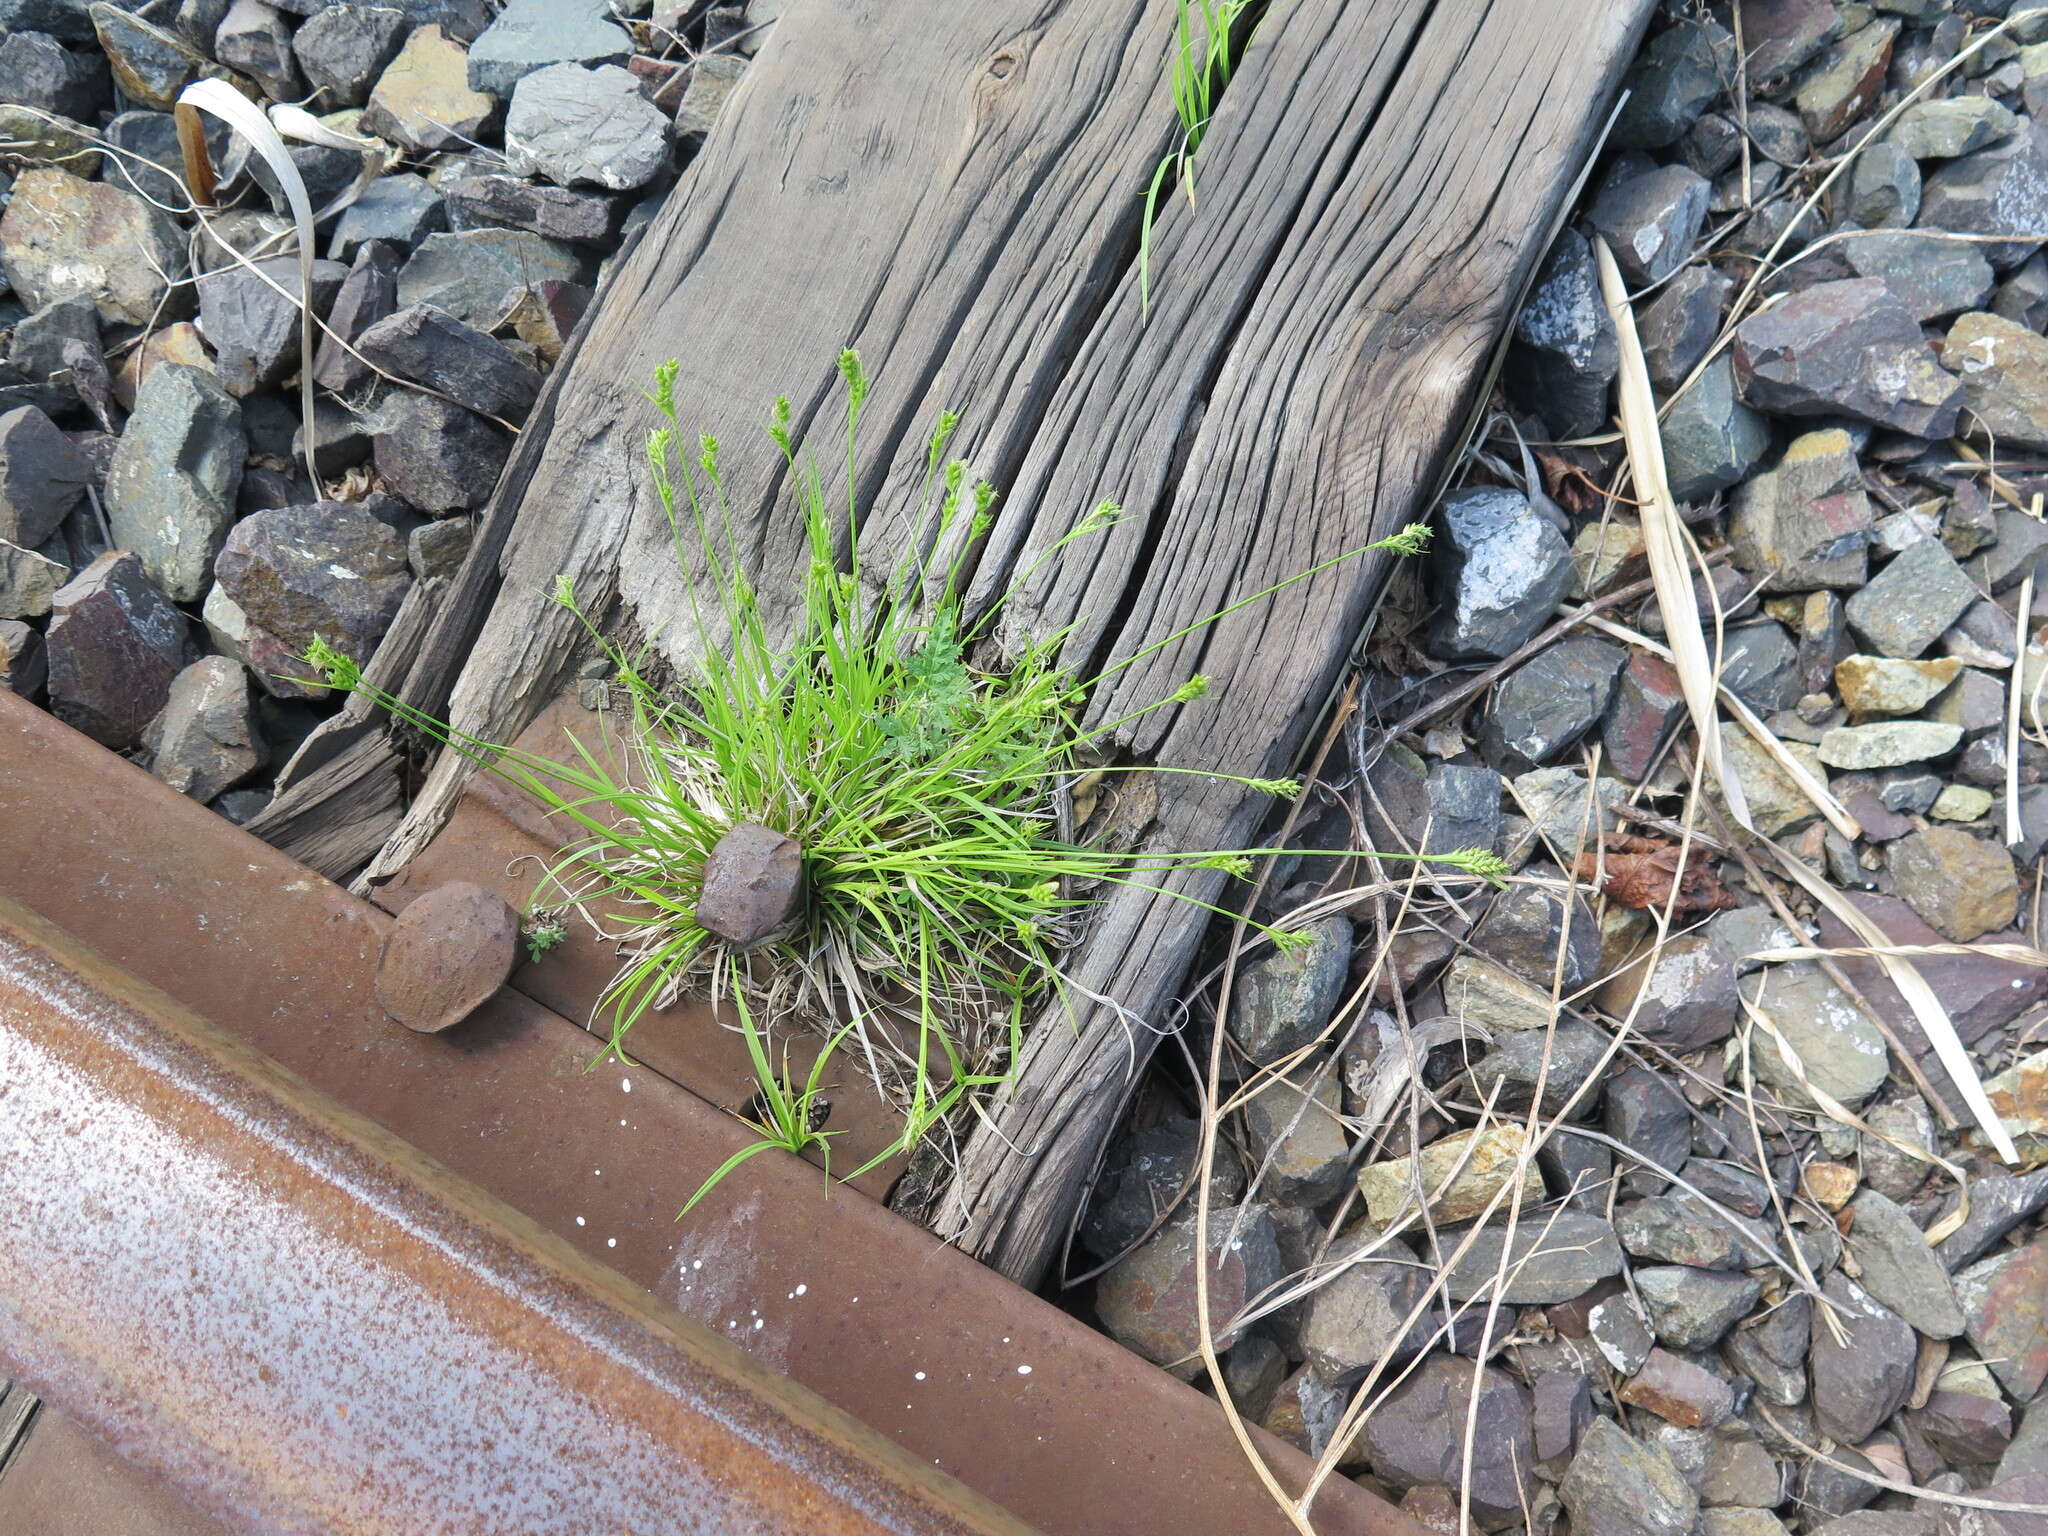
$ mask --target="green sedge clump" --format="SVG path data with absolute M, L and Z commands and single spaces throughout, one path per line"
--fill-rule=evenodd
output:
M 622 962 L 601 1003 L 620 1059 L 635 1021 L 693 989 L 727 1003 L 756 1070 L 755 1151 L 829 1149 L 814 1120 L 825 1061 L 844 1048 L 902 1109 L 904 1135 L 884 1156 L 909 1151 L 977 1094 L 1003 1084 L 1019 1055 L 1027 1013 L 1062 986 L 1061 959 L 1103 891 L 1122 884 L 1156 888 L 1178 872 L 1204 870 L 1247 879 L 1259 849 L 1124 853 L 1060 836 L 1062 800 L 1081 772 L 1172 772 L 1096 763 L 1113 733 L 1154 709 L 1194 704 L 1210 686 L 1198 675 L 1120 720 L 1086 726 L 1079 709 L 1101 681 L 1203 626 L 1190 625 L 1094 677 L 1078 678 L 1058 658 L 1063 632 L 1002 657 L 983 641 L 1007 598 L 1069 544 L 1113 526 L 1120 510 L 1103 501 L 1033 561 L 986 611 L 970 615 L 963 604 L 964 564 L 991 518 L 997 492 L 946 452 L 959 418 L 943 414 L 928 441 L 913 553 L 882 574 L 863 568 L 853 499 L 830 505 L 817 466 L 792 435 L 789 402 L 776 401 L 766 431 L 789 471 L 809 549 L 800 602 L 787 634 L 771 629 L 740 556 L 716 439 L 684 456 L 670 363 L 655 378 L 648 466 L 689 590 L 697 633 L 724 643 L 685 645 L 692 667 L 680 680 L 657 686 L 645 651 L 631 655 L 597 630 L 564 579 L 552 594 L 609 657 L 623 701 L 607 751 L 578 744 L 575 762 L 556 762 L 467 738 L 365 684 L 354 662 L 316 641 L 307 658 L 331 686 L 365 693 L 403 719 L 517 784 L 578 833 L 544 873 L 534 909 L 575 909 L 616 946 Z M 694 915 L 711 849 L 739 822 L 753 822 L 789 836 L 802 848 L 802 906 L 784 926 L 744 949 L 705 929 Z M 858 430 L 870 384 L 852 350 L 843 353 L 846 484 L 858 485 Z M 827 1045 L 801 1081 L 773 1043 L 796 1027 L 823 1031 Z M 1506 872 L 1468 850 L 1433 860 L 1491 880 Z M 1277 800 L 1299 795 L 1297 781 L 1249 776 L 1231 781 Z M 1427 530 L 1410 529 L 1375 547 L 1412 551 Z M 1284 951 L 1307 936 L 1261 928 Z M 1204 621 L 1268 598 L 1275 587 Z M 1354 549 L 1295 580 L 1364 552 Z

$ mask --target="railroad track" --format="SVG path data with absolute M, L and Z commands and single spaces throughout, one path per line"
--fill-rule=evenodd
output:
M 384 1019 L 371 987 L 388 913 L 334 886 L 10 694 L 0 697 L 0 1372 L 17 1383 L 1 1401 L 0 1530 L 18 1536 L 296 1529 L 405 1532 L 562 1530 L 546 1500 L 618 1512 L 630 1530 L 1242 1532 L 1282 1529 L 1209 1400 L 859 1194 L 786 1157 L 756 1158 L 680 1223 L 673 1216 L 704 1175 L 747 1137 L 732 1117 L 646 1064 L 590 1072 L 595 1037 L 512 984 L 448 1036 L 419 1036 Z M 1412 1533 L 1407 1517 L 1341 1479 L 1321 1509 L 1329 1531 Z M 463 1464 L 435 1478 L 398 1476 L 428 1451 Z M 474 858 L 501 868 L 518 835 L 503 829 Z M 1306 1462 L 1274 1445 L 1286 1474 Z M 563 1422 L 585 1455 L 564 1454 Z

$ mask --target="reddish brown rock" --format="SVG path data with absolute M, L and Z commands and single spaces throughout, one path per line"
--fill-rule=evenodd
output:
M 2048 1235 L 1979 1263 L 1955 1276 L 1957 1294 L 1964 1310 L 1968 1339 L 2008 1393 L 2017 1401 L 2029 1402 L 2048 1380 Z
M 742 821 L 721 837 L 706 859 L 700 896 L 694 915 L 703 929 L 738 945 L 759 942 L 791 917 L 802 897 L 802 850 L 794 839 L 755 823 Z
M 1621 1402 L 1645 1409 L 1678 1426 L 1688 1428 L 1708 1427 L 1727 1419 L 1734 1409 L 1734 1393 L 1729 1384 L 1706 1370 L 1664 1350 L 1653 1348 L 1641 1369 L 1616 1393 Z
M 1996 1462 L 2013 1439 L 2012 1411 L 2004 1401 L 1969 1392 L 1937 1390 L 1931 1394 L 1925 1407 L 1909 1416 L 1915 1427 L 1940 1453 L 1956 1462 L 1968 1464 L 1988 1464 Z
M 1622 673 L 1603 728 L 1602 740 L 1613 772 L 1631 782 L 1639 782 L 1648 770 L 1670 722 L 1685 707 L 1678 676 L 1671 663 L 1639 650 L 1632 653 Z
M 438 1033 L 462 1021 L 491 997 L 506 980 L 518 958 L 519 918 L 499 896 L 470 882 L 443 883 L 404 908 L 385 939 L 375 985 L 378 999 L 388 1016 L 421 1033 Z
M 1129 1349 L 1187 1379 L 1200 1372 L 1193 1211 L 1171 1221 L 1104 1273 L 1097 1285 L 1096 1310 L 1104 1329 Z M 1282 1266 L 1271 1214 L 1263 1205 L 1210 1211 L 1210 1268 L 1208 1283 L 1211 1322 L 1218 1348 L 1226 1348 L 1238 1338 L 1227 1326 L 1251 1298 L 1281 1280 Z M 1289 1393 L 1284 1383 L 1273 1413 Z

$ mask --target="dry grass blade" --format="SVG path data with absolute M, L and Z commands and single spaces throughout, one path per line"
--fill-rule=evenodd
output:
M 2019 780 L 2022 698 L 2025 691 L 2027 628 L 2033 598 L 2034 576 L 2030 570 L 2022 581 L 2015 622 L 2014 658 L 2009 677 L 2005 748 L 2006 768 L 2005 840 L 2008 845 L 2018 844 L 2023 838 L 2020 811 Z M 2034 498 L 2033 517 L 2040 518 L 2042 497 Z
M 1776 855 L 1782 868 L 1835 916 L 1870 949 L 1912 1011 L 1968 1109 L 2001 1159 L 2009 1164 L 2018 1162 L 2018 1151 L 1985 1092 L 1983 1084 L 1943 1005 L 1918 969 L 1890 943 L 1888 936 L 1855 905 L 1774 842 L 1763 839 Z
M 1669 489 L 1653 390 L 1622 276 L 1605 241 L 1593 241 L 1603 297 L 1616 331 L 1620 357 L 1617 400 L 1631 474 L 1639 496 L 1640 523 L 1654 586 L 1685 700 L 1697 733 L 1704 767 L 1720 787 L 1733 818 L 1747 830 L 1753 826 L 1739 781 L 1722 757 L 1715 704 L 1718 670 L 1707 649 L 1686 552 L 1687 540 Z
M 308 191 L 279 131 L 261 109 L 222 80 L 200 80 L 186 87 L 177 97 L 176 112 L 189 121 L 193 111 L 202 111 L 225 122 L 252 145 L 284 189 L 297 230 L 300 285 L 301 354 L 300 381 L 303 448 L 309 476 L 316 491 L 322 481 L 315 462 L 316 440 L 313 388 L 314 324 L 312 309 L 315 220 Z M 191 145 L 196 139 L 203 155 L 203 136 L 181 134 L 181 142 Z
M 1714 684 L 1722 702 L 1736 721 L 1763 748 L 1806 797 L 1843 836 L 1854 841 L 1864 836 L 1864 828 L 1830 791 L 1823 780 L 1812 773 L 1747 705 L 1717 679 Z M 1627 643 L 1669 660 L 1674 658 L 1672 649 L 1626 626 L 1595 617 L 1587 619 L 1587 623 Z

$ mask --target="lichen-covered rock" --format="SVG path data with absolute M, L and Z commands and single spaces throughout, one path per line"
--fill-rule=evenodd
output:
M 173 788 L 194 799 L 206 802 L 248 778 L 264 764 L 267 754 L 254 712 L 247 673 L 239 663 L 225 656 L 202 657 L 177 673 L 163 708 L 144 730 L 143 743 L 150 755 L 150 771 Z
M 166 362 L 150 371 L 137 393 L 135 412 L 116 446 L 105 489 L 109 524 L 118 545 L 135 552 L 152 579 L 176 602 L 199 602 L 210 584 L 213 564 L 236 513 L 236 499 L 248 453 L 241 406 L 207 371 Z
M 1817 587 L 1854 587 L 1863 581 L 1867 567 L 1865 536 L 1873 521 L 1854 449 L 1847 432 L 1833 428 L 1806 433 L 1792 442 L 1775 468 L 1746 482 L 1737 493 L 1728 522 L 1735 563 L 1744 572 L 1763 579 L 1764 591 L 1802 591 Z
M 562 186 L 590 185 L 620 191 L 645 185 L 668 164 L 670 121 L 641 93 L 637 79 L 624 69 L 608 65 L 589 71 L 576 64 L 558 64 L 523 77 L 515 88 L 505 128 L 507 166 L 517 175 L 540 175 Z
M 294 654 L 301 654 L 315 637 L 359 661 L 367 660 L 395 615 L 412 580 L 406 568 L 404 543 L 395 530 L 356 503 L 323 501 L 253 513 L 234 525 L 215 567 L 222 587 L 246 614 L 251 624 L 273 636 Z
M 2001 846 L 1953 827 L 1931 827 L 1894 843 L 1889 852 L 1889 865 L 1900 897 L 1927 923 L 1953 942 L 1968 942 L 2011 923 L 2017 913 L 2019 886 L 2011 855 Z
M 142 326 L 159 317 L 185 267 L 185 244 L 172 220 L 136 194 L 104 182 L 91 182 L 54 168 L 36 168 L 19 175 L 0 224 L 0 269 L 26 304 L 34 310 L 79 294 L 91 298 L 102 321 Z
M 1943 351 L 1943 363 L 1960 377 L 1966 406 L 1964 428 L 1969 436 L 2008 447 L 2048 449 L 2048 338 L 2005 316 L 1981 312 L 1962 315 L 1950 329 Z

